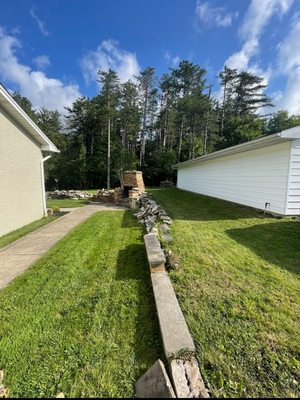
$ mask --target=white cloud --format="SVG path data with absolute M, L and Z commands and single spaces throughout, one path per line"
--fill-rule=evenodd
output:
M 32 60 L 37 67 L 37 68 L 42 69 L 42 70 L 47 68 L 51 63 L 49 57 L 45 55 L 41 55 L 36 57 Z
M 244 69 L 248 69 L 251 59 L 260 52 L 259 40 L 265 28 L 273 16 L 282 17 L 290 8 L 295 0 L 252 0 L 250 5 L 246 13 L 240 32 L 240 36 L 243 42 L 241 50 L 233 54 L 226 60 L 225 65 L 231 68 Z
M 102 41 L 96 50 L 92 50 L 87 52 L 80 62 L 84 77 L 87 83 L 96 82 L 97 78 L 97 72 L 100 70 L 108 71 L 108 69 L 114 70 L 118 75 L 122 83 L 135 78 L 133 77 L 139 74 L 140 68 L 135 54 L 120 48 L 118 42 L 111 39 Z
M 280 43 L 278 47 L 279 51 L 279 60 L 280 70 L 284 73 L 288 73 L 294 69 L 300 66 L 300 18 L 298 17 L 293 23 L 290 31 L 286 38 Z
M 36 22 L 41 32 L 44 36 L 49 36 L 50 33 L 48 31 L 45 26 L 45 24 L 36 14 L 34 10 L 34 8 L 33 7 L 30 11 L 30 15 Z
M 17 86 L 20 90 L 21 94 L 29 98 L 35 108 L 39 108 L 44 106 L 50 109 L 57 109 L 62 112 L 64 111 L 64 106 L 70 106 L 75 99 L 81 96 L 78 85 L 71 84 L 66 85 L 58 79 L 50 78 L 45 75 L 45 73 L 39 70 L 34 70 L 20 62 L 16 54 L 17 50 L 22 47 L 21 42 L 17 38 L 6 33 L 4 29 L 0 27 L 0 78 L 4 81 Z
M 174 56 L 173 57 L 169 51 L 167 51 L 164 53 L 164 57 L 169 64 L 173 67 L 175 67 L 179 64 L 181 59 L 178 55 Z
M 207 26 L 229 27 L 238 16 L 238 12 L 231 13 L 226 11 L 225 7 L 215 7 L 211 5 L 209 1 L 204 2 L 201 0 L 197 0 L 196 9 L 196 15 L 198 22 L 202 23 Z
M 287 83 L 285 88 L 279 97 L 277 109 L 286 109 L 293 114 L 300 114 L 300 18 L 297 16 L 286 38 L 279 44 L 278 49 L 279 71 L 282 74 L 287 77 Z

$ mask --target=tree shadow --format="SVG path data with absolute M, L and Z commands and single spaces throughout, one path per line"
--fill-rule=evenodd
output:
M 127 284 L 134 280 L 134 289 L 136 293 L 134 297 L 134 302 L 132 305 L 132 300 L 125 305 L 128 307 L 137 307 L 136 324 L 134 347 L 134 352 L 136 361 L 141 367 L 137 374 L 136 379 L 142 376 L 152 365 L 158 358 L 164 360 L 163 350 L 161 341 L 158 321 L 150 277 L 149 269 L 146 257 L 146 251 L 143 242 L 129 245 L 124 249 L 119 251 L 117 259 L 115 279 L 123 282 Z M 127 220 L 125 212 L 124 220 Z M 136 221 L 132 220 L 135 222 L 134 226 L 136 227 Z
M 247 247 L 256 253 L 260 257 L 271 263 L 279 266 L 284 269 L 296 274 L 300 274 L 300 223 L 296 221 L 280 221 L 272 223 L 267 223 L 253 226 L 246 228 L 231 229 L 226 231 L 227 234 L 237 242 Z
M 133 214 L 133 210 L 128 210 L 124 209 L 124 212 L 121 227 L 124 228 L 141 228 L 142 226 L 142 225 L 138 223 L 136 218 Z
M 153 195 L 155 200 L 166 209 L 170 216 L 175 220 L 207 221 L 230 220 L 258 218 L 274 218 L 270 216 L 264 216 L 263 211 L 236 203 L 200 194 L 190 192 L 175 188 L 171 188 L 169 189 L 151 189 L 150 191 Z

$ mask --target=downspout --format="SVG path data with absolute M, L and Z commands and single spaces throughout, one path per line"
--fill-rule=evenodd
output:
M 44 162 L 51 158 L 51 155 L 49 155 L 42 159 L 41 160 L 41 179 L 42 193 L 43 201 L 44 217 L 48 216 L 47 215 L 46 198 L 45 186 L 44 171 Z

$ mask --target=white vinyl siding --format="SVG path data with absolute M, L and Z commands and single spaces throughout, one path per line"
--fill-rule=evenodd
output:
M 287 206 L 286 215 L 300 215 L 300 141 L 299 139 L 292 142 L 291 150 L 290 163 L 289 178 L 287 200 Z
M 224 156 L 210 160 L 205 160 L 197 162 L 193 164 L 179 166 L 178 171 L 178 188 L 214 197 L 264 210 L 265 208 L 265 203 L 270 203 L 268 210 L 275 213 L 281 214 L 285 214 L 286 210 L 287 188 L 291 142 L 285 142 L 283 143 L 269 146 L 254 150 L 245 151 L 234 155 Z

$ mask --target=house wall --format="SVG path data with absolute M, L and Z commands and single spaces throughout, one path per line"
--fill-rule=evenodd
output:
M 286 215 L 300 215 L 300 139 L 292 141 L 291 148 L 290 164 L 289 173 L 289 177 L 287 197 L 287 204 Z
M 38 145 L 34 143 L 30 137 L 15 123 L 11 117 L 0 108 L 0 236 L 23 226 L 33 221 L 43 217 L 43 203 L 41 179 L 41 167 L 40 162 L 42 158 L 42 154 Z
M 239 153 L 197 163 L 192 165 L 179 167 L 178 172 L 178 188 L 214 197 L 249 206 L 264 210 L 266 202 L 271 203 L 267 210 L 280 214 L 285 214 L 286 210 L 287 189 L 289 166 L 291 142 L 285 142 L 283 143 L 274 145 L 254 150 Z

